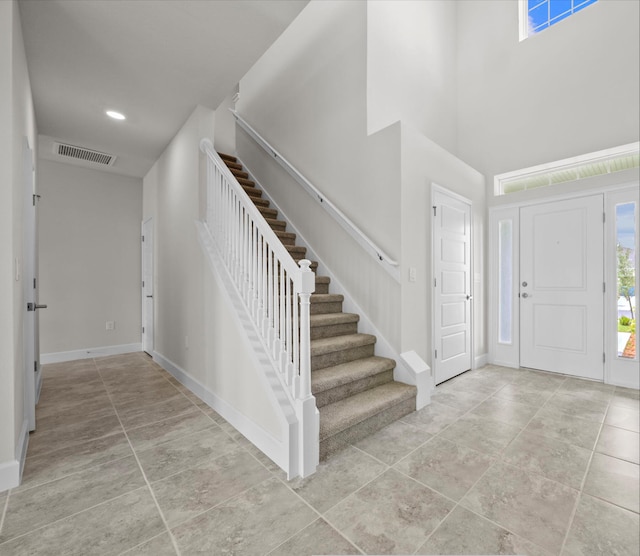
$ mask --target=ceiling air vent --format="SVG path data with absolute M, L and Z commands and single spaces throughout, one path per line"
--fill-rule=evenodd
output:
M 54 142 L 53 145 L 53 153 L 61 156 L 75 159 L 97 164 L 102 165 L 112 166 L 116 160 L 116 156 L 85 148 L 62 143 Z

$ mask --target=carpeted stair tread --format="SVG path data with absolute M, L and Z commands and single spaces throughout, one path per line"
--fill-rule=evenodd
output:
M 356 333 L 334 337 L 311 340 L 310 351 L 312 357 L 360 347 L 375 344 L 377 338 L 373 335 Z
M 363 392 L 351 397 L 325 406 L 319 409 L 320 413 L 320 442 L 368 419 L 390 407 L 416 396 L 416 387 L 396 382 L 391 382 Z
M 310 316 L 310 324 L 311 328 L 316 327 L 328 326 L 351 323 L 357 323 L 360 318 L 358 314 L 340 312 L 342 313 L 316 314 Z
M 225 163 L 228 161 L 229 162 L 237 163 L 237 157 L 227 154 L 219 152 L 218 151 L 218 155 L 222 158 Z
M 313 293 L 315 294 L 311 294 L 311 303 L 325 303 L 344 302 L 344 296 L 340 294 L 317 294 Z
M 326 276 L 318 276 L 316 273 L 315 282 L 315 294 L 328 294 L 329 290 L 330 278 Z
M 275 231 L 276 234 L 280 239 L 284 246 L 285 245 L 293 245 L 295 242 L 296 238 L 296 234 L 291 232 Z
M 307 249 L 305 247 L 301 246 L 289 245 L 285 245 L 285 246 L 289 253 L 291 253 L 296 259 L 296 255 L 300 255 L 300 257 L 298 258 L 303 258 L 306 254 Z
M 245 192 L 251 197 L 262 197 L 262 190 L 258 189 L 258 188 L 246 186 L 242 186 Z
M 236 169 L 241 170 L 243 169 L 241 164 L 236 162 L 228 161 L 230 160 L 224 160 L 223 158 L 223 160 L 229 169 Z
M 267 207 L 257 206 L 258 209 L 265 218 L 273 219 L 277 219 L 278 211 L 277 209 L 269 208 Z
M 270 205 L 270 201 L 268 199 L 264 199 L 259 197 L 252 197 L 251 199 L 254 205 L 259 208 L 262 207 L 267 207 Z
M 230 168 L 230 170 L 235 177 L 240 178 L 248 179 L 248 173 L 234 168 Z
M 353 382 L 388 371 L 393 370 L 396 364 L 394 360 L 388 358 L 375 356 L 354 361 L 317 370 L 313 372 L 311 377 L 312 383 L 312 392 L 314 395 Z
M 273 228 L 275 229 L 284 230 L 286 227 L 286 222 L 284 221 L 267 218 L 265 218 L 266 222 Z
M 236 177 L 237 180 L 241 185 L 251 187 L 255 187 L 256 185 L 254 181 L 250 179 Z

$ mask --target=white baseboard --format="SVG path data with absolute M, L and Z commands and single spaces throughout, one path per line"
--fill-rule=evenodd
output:
M 39 355 L 41 364 L 47 364 L 70 361 L 74 360 L 123 354 L 142 351 L 142 343 L 133 343 L 127 344 L 90 348 L 63 352 L 48 353 Z
M 229 423 L 282 469 L 288 472 L 289 466 L 289 451 L 286 443 L 275 438 L 269 433 L 238 411 L 234 407 L 214 393 L 196 379 L 191 376 L 184 370 L 162 355 L 155 351 L 152 356 L 154 361 L 173 376 L 177 380 L 223 417 Z
M 29 439 L 28 422 L 25 418 L 21 431 L 16 448 L 18 459 L 8 461 L 0 464 L 0 492 L 2 492 L 19 486 L 21 479 L 22 471 L 24 467 Z
M 486 366 L 488 364 L 488 360 L 489 358 L 487 353 L 483 354 L 475 357 L 474 361 L 474 365 L 473 368 L 476 369 Z
M 19 459 L 19 469 L 20 473 L 19 478 L 21 482 L 22 472 L 25 464 L 29 441 L 29 421 L 25 418 L 21 431 L 20 436 L 18 440 L 17 451 L 16 449 Z

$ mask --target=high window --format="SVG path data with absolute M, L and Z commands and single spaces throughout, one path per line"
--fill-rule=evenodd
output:
M 540 165 L 498 175 L 494 177 L 494 195 L 501 195 L 574 181 L 636 168 L 640 167 L 640 142 L 626 145 Z
M 547 28 L 592 4 L 598 0 L 520 0 L 520 41 Z

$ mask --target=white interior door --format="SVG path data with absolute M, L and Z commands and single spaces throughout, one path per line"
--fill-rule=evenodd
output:
M 153 356 L 154 346 L 154 310 L 153 287 L 153 221 L 151 218 L 142 223 L 142 345 L 143 351 Z
M 599 380 L 603 380 L 603 195 L 593 196 L 546 203 L 520 208 L 520 366 L 556 372 Z
M 434 333 L 434 356 L 433 360 L 435 383 L 440 383 L 461 373 L 471 369 L 471 303 L 472 299 L 471 280 L 471 202 L 434 186 L 433 195 L 433 208 L 434 212 L 432 232 L 433 237 L 434 297 L 433 321 Z
M 36 260 L 36 200 L 34 184 L 33 152 L 25 137 L 23 147 L 23 257 L 22 272 L 16 267 L 16 279 L 21 279 L 23 283 L 25 301 L 23 327 L 25 388 L 24 389 L 25 415 L 31 431 L 35 430 L 36 424 L 35 407 L 37 399 L 37 387 L 39 380 L 38 335 L 36 313 L 37 303 Z

